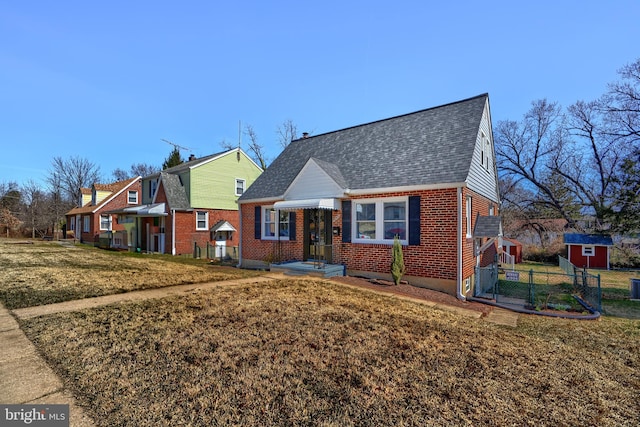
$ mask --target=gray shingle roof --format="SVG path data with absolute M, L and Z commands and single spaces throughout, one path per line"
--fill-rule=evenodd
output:
M 276 198 L 283 194 L 311 156 L 340 185 L 353 190 L 358 189 L 379 188 L 464 182 L 467 178 L 485 105 L 489 95 L 483 95 L 449 104 L 341 130 L 292 141 L 257 180 L 246 190 L 239 200 L 244 201 L 253 199 Z
M 482 216 L 478 215 L 476 221 L 473 232 L 473 237 L 475 238 L 496 237 L 502 234 L 501 225 L 501 217 L 497 216 Z
M 191 208 L 185 188 L 180 181 L 179 175 L 175 174 L 167 173 L 164 171 L 160 173 L 162 182 L 168 205 L 169 205 L 170 209 L 182 210 L 186 210 Z

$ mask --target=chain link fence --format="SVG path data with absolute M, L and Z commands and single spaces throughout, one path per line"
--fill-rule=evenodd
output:
M 510 270 L 497 273 L 497 280 L 486 281 L 493 277 L 491 269 L 497 270 L 497 265 L 476 269 L 476 296 L 493 299 L 496 303 L 534 310 L 556 310 L 581 312 L 585 310 L 581 303 L 575 298 L 578 297 L 592 308 L 600 312 L 602 311 L 600 277 L 590 274 L 584 270 L 576 269 L 572 273 L 529 270 Z

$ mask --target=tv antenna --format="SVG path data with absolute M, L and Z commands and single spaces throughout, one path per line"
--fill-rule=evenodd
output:
M 161 138 L 161 140 L 171 145 L 175 148 L 179 150 L 181 149 L 190 152 L 194 151 L 190 148 L 179 145 L 173 142 L 166 139 Z

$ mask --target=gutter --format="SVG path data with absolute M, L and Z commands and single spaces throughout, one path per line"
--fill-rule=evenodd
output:
M 239 206 L 239 226 L 238 247 L 238 263 L 236 266 L 237 268 L 241 268 L 242 262 L 242 228 L 243 230 L 242 223 L 242 215 L 241 206 Z
M 462 256 L 463 252 L 462 243 L 462 205 L 463 200 L 462 191 L 462 186 L 457 188 L 458 195 L 457 224 L 457 271 L 457 275 L 456 294 L 457 298 L 463 301 L 466 301 L 466 297 L 462 292 L 462 286 L 463 264 Z

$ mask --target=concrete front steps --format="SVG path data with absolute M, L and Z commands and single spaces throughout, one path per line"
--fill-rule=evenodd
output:
M 270 264 L 270 271 L 284 273 L 282 274 L 293 276 L 302 276 L 306 275 L 326 278 L 345 275 L 345 266 L 341 265 L 321 263 L 310 261 L 297 261 L 293 262 Z

